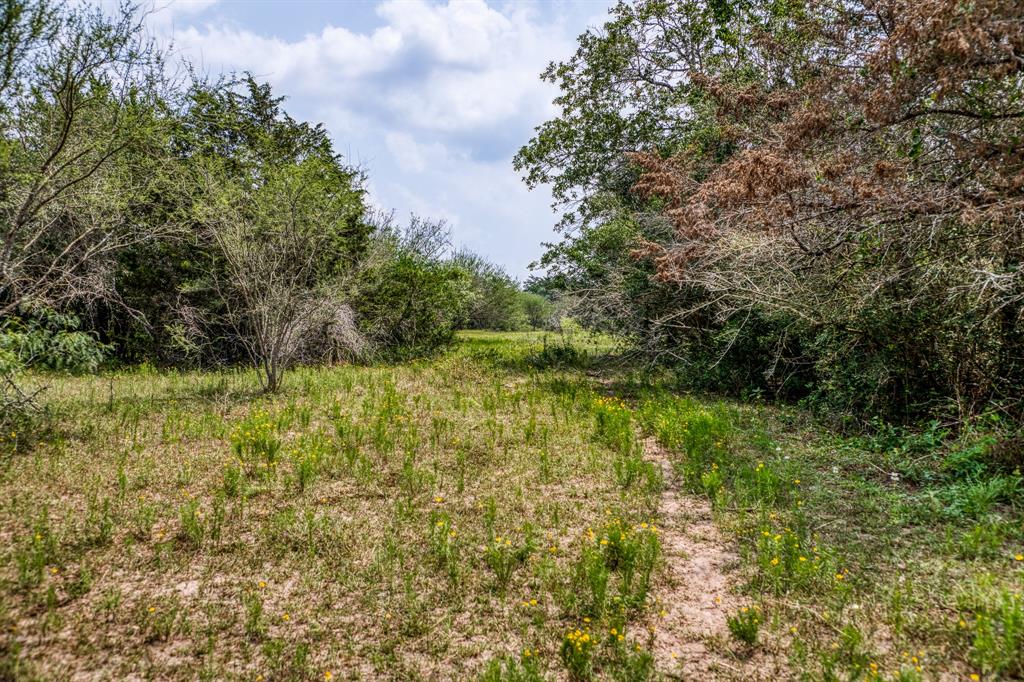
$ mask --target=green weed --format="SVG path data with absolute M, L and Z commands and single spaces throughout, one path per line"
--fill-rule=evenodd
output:
M 480 682 L 540 682 L 545 679 L 540 670 L 537 657 L 538 651 L 527 648 L 518 659 L 508 656 L 503 656 L 490 661 L 480 678 Z
M 760 613 L 756 608 L 746 607 L 742 607 L 738 612 L 732 615 L 727 618 L 727 625 L 732 636 L 738 641 L 748 646 L 753 646 L 757 644 L 761 622 L 761 617 Z
M 970 657 L 972 663 L 986 673 L 999 677 L 1015 678 L 1024 675 L 1024 607 L 1020 593 L 1001 590 L 992 598 L 978 608 L 973 618 Z
M 39 585 L 42 581 L 46 567 L 57 563 L 58 543 L 56 538 L 51 530 L 48 509 L 44 507 L 41 514 L 33 524 L 29 534 L 18 543 L 14 553 L 14 559 L 17 569 L 17 583 L 23 589 L 30 589 Z
M 593 672 L 593 659 L 596 643 L 590 632 L 589 626 L 582 629 L 578 628 L 567 633 L 564 637 L 560 652 L 560 656 L 570 679 L 576 681 L 588 680 L 592 678 Z

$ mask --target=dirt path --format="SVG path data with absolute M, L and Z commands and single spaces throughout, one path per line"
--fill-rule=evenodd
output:
M 652 438 L 643 440 L 645 458 L 661 466 L 665 483 L 660 506 L 661 514 L 660 534 L 666 567 L 663 577 L 654 590 L 658 603 L 648 627 L 653 628 L 653 652 L 658 671 L 670 677 L 687 680 L 747 680 L 786 679 L 790 676 L 782 671 L 777 660 L 759 649 L 753 656 L 745 656 L 730 635 L 725 618 L 747 604 L 731 590 L 734 581 L 729 572 L 738 562 L 712 520 L 712 511 L 707 500 L 682 492 L 667 453 Z

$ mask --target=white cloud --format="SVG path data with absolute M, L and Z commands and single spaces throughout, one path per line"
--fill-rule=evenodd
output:
M 551 93 L 536 76 L 553 54 L 564 53 L 570 44 L 563 30 L 532 22 L 529 13 L 515 12 L 507 16 L 477 0 L 436 5 L 417 0 L 403 3 L 393 0 L 379 5 L 378 14 L 386 24 L 368 33 L 358 33 L 344 27 L 328 26 L 293 42 L 236 27 L 210 24 L 175 29 L 172 42 L 180 53 L 204 70 L 248 70 L 273 82 L 290 94 L 329 98 L 357 98 L 363 108 L 373 107 L 423 128 L 449 132 L 486 127 L 520 115 L 549 111 Z
M 217 4 L 219 0 L 152 0 L 140 4 L 140 8 L 147 13 L 146 21 L 152 31 L 164 33 L 177 23 L 188 22 Z M 120 0 L 103 0 L 103 6 L 112 12 L 118 10 L 121 4 Z
M 376 7 L 377 26 L 315 26 L 302 37 L 289 40 L 278 37 L 272 26 L 247 25 L 231 19 L 231 11 L 242 4 L 224 3 L 206 20 L 198 4 L 177 2 L 168 8 L 173 16 L 152 29 L 173 40 L 176 51 L 204 72 L 249 71 L 289 98 L 287 108 L 294 116 L 326 123 L 340 152 L 369 169 L 375 202 L 396 208 L 399 216 L 412 211 L 450 219 L 457 239 L 523 276 L 526 264 L 540 254 L 539 242 L 551 239 L 552 217 L 547 192 L 529 194 L 510 167 L 514 145 L 528 141 L 533 127 L 554 114 L 553 89 L 537 77 L 549 61 L 569 57 L 586 23 L 570 24 L 552 15 L 551 6 L 513 2 L 499 8 L 480 0 L 452 0 L 445 5 L 419 0 L 387 0 Z M 578 6 L 590 15 L 595 3 Z
M 377 13 L 413 44 L 425 46 L 432 56 L 444 64 L 473 66 L 489 60 L 497 43 L 515 29 L 512 23 L 504 16 L 481 0 L 466 0 L 442 6 L 431 5 L 421 0 L 389 0 L 378 7 Z
M 320 34 L 308 36 L 297 42 L 289 42 L 240 29 L 206 24 L 202 29 L 192 26 L 174 33 L 173 42 L 178 51 L 198 66 L 218 70 L 248 70 L 280 83 L 287 83 L 307 94 L 327 94 L 332 88 L 347 87 L 358 80 L 369 77 L 382 70 L 402 48 L 402 36 L 388 26 L 367 35 L 354 33 L 344 28 L 330 26 L 323 28 Z
M 385 144 L 402 171 L 414 173 L 421 172 L 427 167 L 423 152 L 412 136 L 403 132 L 390 132 L 385 137 Z

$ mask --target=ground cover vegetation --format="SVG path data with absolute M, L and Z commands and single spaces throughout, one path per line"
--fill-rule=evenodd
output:
M 577 53 L 542 76 L 559 87 L 560 116 L 542 124 L 514 162 L 531 185 L 550 184 L 564 213 L 562 242 L 546 246 L 542 272 L 522 285 L 481 256 L 454 247 L 444 221 L 384 214 L 367 207 L 364 172 L 338 155 L 325 128 L 290 117 L 282 96 L 246 73 L 211 80 L 169 68 L 135 11 L 11 0 L 0 11 L 0 537 L 0 679 L 477 679 L 499 681 L 619 679 L 992 680 L 1024 678 L 1024 436 L 1021 431 L 1021 229 L 1024 224 L 1024 10 L 1015 2 L 618 2 L 604 25 L 581 35 Z
M 105 376 L 68 377 L 52 383 L 47 395 L 60 417 L 59 434 L 6 466 L 3 485 L 4 581 L 2 608 L 5 674 L 21 680 L 71 673 L 203 678 L 413 677 L 520 674 L 535 677 L 567 664 L 582 678 L 598 670 L 651 670 L 641 618 L 654 606 L 658 540 L 655 518 L 660 479 L 623 480 L 613 465 L 637 439 L 627 423 L 595 431 L 596 393 L 578 377 L 503 367 L 524 355 L 514 342 L 485 336 L 435 359 L 394 365 L 297 368 L 279 393 L 258 393 L 255 370 L 181 373 L 139 368 Z
M 696 642 L 721 662 L 710 673 L 718 679 L 780 679 L 1008 679 L 1022 674 L 1021 590 L 1024 567 L 1019 471 L 1005 465 L 988 429 L 960 433 L 953 450 L 940 427 L 920 435 L 894 431 L 854 439 L 828 430 L 801 408 L 680 396 L 655 387 L 652 377 L 608 368 L 609 339 L 577 337 L 574 360 L 554 364 L 543 335 L 466 332 L 457 348 L 428 359 L 392 364 L 297 368 L 277 394 L 258 392 L 257 369 L 180 372 L 140 368 L 101 376 L 31 377 L 49 383 L 48 400 L 59 419 L 52 436 L 4 466 L 0 512 L 4 676 L 41 680 L 71 674 L 145 675 L 167 679 L 309 679 L 318 678 L 645 679 L 687 675 L 683 648 Z M 664 504 L 670 490 L 707 501 L 732 550 L 727 601 L 715 601 L 701 583 L 681 585 L 670 579 L 672 562 L 699 559 L 671 555 L 662 539 L 689 526 Z M 722 627 L 664 646 L 657 639 L 668 611 L 688 593 L 721 616 Z M 658 468 L 649 453 L 651 441 L 666 454 L 669 468 Z

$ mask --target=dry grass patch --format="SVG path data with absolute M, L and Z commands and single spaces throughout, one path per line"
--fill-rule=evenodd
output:
M 580 599 L 582 555 L 602 550 L 595 534 L 612 515 L 630 530 L 655 509 L 657 491 L 618 483 L 613 466 L 614 448 L 594 436 L 593 393 L 575 378 L 552 371 L 518 371 L 494 362 L 482 343 L 473 343 L 435 360 L 396 366 L 297 370 L 281 395 L 266 397 L 250 392 L 255 378 L 245 373 L 181 374 L 137 371 L 87 378 L 36 378 L 51 384 L 46 396 L 59 417 L 58 436 L 10 463 L 0 484 L 0 532 L 7 542 L 2 565 L 5 674 L 17 678 L 112 677 L 309 679 L 315 677 L 446 678 L 513 670 L 515 674 L 565 675 L 565 632 L 589 628 L 603 643 L 580 674 L 610 675 L 621 669 L 643 670 L 648 635 L 628 625 L 648 606 L 646 589 L 624 584 L 622 565 L 600 553 L 607 588 L 598 605 Z M 607 645 L 598 633 L 614 620 L 624 646 Z

